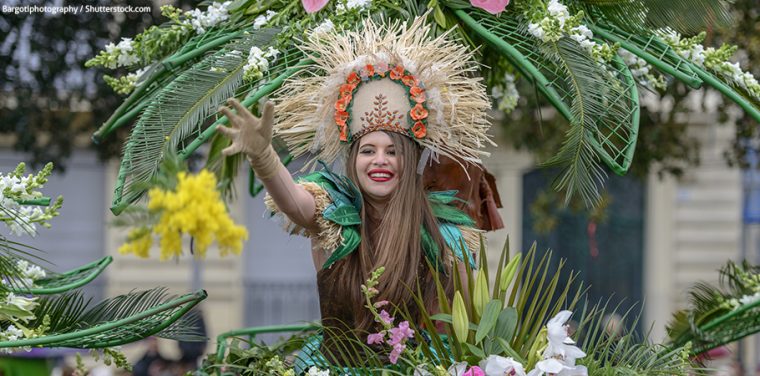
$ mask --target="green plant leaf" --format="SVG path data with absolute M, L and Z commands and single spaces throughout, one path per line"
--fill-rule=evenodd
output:
M 518 321 L 518 317 L 516 309 L 513 307 L 508 307 L 503 309 L 498 318 L 494 335 L 498 337 L 503 338 L 509 341 L 514 336 Z
M 485 354 L 483 350 L 480 348 L 472 344 L 468 343 L 464 343 L 465 347 L 474 355 L 478 358 L 481 359 L 485 358 Z
M 527 360 L 523 357 L 513 349 L 507 341 L 502 338 L 496 338 L 497 343 L 499 344 L 505 353 L 519 362 L 525 365 L 526 361 Z
M 731 11 L 732 1 L 724 0 L 579 0 L 573 2 L 577 9 L 583 10 L 593 21 L 600 20 L 605 20 L 627 30 L 642 33 L 655 29 L 671 29 L 683 34 L 694 34 L 704 30 L 719 27 L 729 27 L 732 23 L 733 17 Z
M 495 300 L 491 300 L 486 306 L 478 326 L 475 337 L 475 343 L 478 344 L 488 335 L 490 334 L 496 325 L 498 317 L 500 316 L 499 311 L 503 304 L 501 301 Z

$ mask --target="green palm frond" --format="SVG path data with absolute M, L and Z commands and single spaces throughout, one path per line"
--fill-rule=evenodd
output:
M 459 9 L 456 13 L 470 29 L 490 43 L 497 51 L 505 56 L 521 73 L 534 82 L 536 87 L 571 125 L 562 150 L 548 163 L 562 166 L 565 170 L 557 185 L 568 190 L 567 200 L 578 192 L 588 206 L 597 201 L 599 187 L 605 175 L 598 161 L 604 161 L 615 173 L 624 174 L 630 166 L 638 133 L 639 107 L 636 85 L 628 69 L 619 57 L 608 64 L 601 65 L 579 47 L 576 42 L 566 37 L 555 43 L 543 43 L 537 47 L 538 40 L 527 33 L 525 21 L 516 17 L 495 17 L 479 11 L 468 13 Z
M 62 273 L 56 273 L 47 271 L 47 276 L 34 282 L 34 287 L 25 286 L 23 287 L 18 286 L 10 289 L 16 293 L 40 295 L 46 295 L 57 294 L 75 289 L 81 287 L 95 279 L 112 261 L 112 256 L 105 256 L 99 260 L 86 264 L 72 270 Z
M 235 194 L 234 189 L 234 180 L 237 176 L 242 159 L 241 155 L 236 155 L 225 157 L 220 154 L 222 150 L 229 145 L 229 141 L 226 137 L 219 135 L 215 132 L 216 126 L 228 124 L 226 117 L 222 117 L 200 134 L 181 151 L 180 158 L 186 158 L 206 141 L 211 140 L 206 163 L 206 168 L 215 173 L 219 181 L 219 188 L 225 198 L 233 198 Z M 247 94 L 243 104 L 256 103 L 262 98 L 272 93 L 279 88 L 286 79 L 300 70 L 300 66 L 304 65 L 303 53 L 295 47 L 291 47 L 279 57 L 276 64 L 268 69 L 267 73 L 260 80 L 241 86 L 237 91 L 240 95 Z M 250 195 L 255 196 L 253 187 Z M 280 149 L 288 150 L 284 145 Z M 274 144 L 278 148 L 276 140 Z
M 718 78 L 713 74 L 698 66 L 691 64 L 691 69 L 708 85 L 715 89 L 742 108 L 748 115 L 760 123 L 760 104 L 757 100 L 752 98 L 742 89 L 738 88 L 734 82 L 726 82 Z
M 595 159 L 605 156 L 619 162 L 626 171 L 632 161 L 638 129 L 639 111 L 637 89 L 628 69 L 617 55 L 612 65 L 605 67 L 601 66 L 586 53 L 582 51 L 576 43 L 568 38 L 563 38 L 546 52 L 547 59 L 555 59 L 557 78 L 564 78 L 564 86 L 560 91 L 570 98 L 573 121 L 565 141 L 558 154 L 546 164 L 562 166 L 565 170 L 557 184 L 560 189 L 566 188 L 569 193 L 566 198 L 566 204 L 570 200 L 574 192 L 578 192 L 588 207 L 598 200 L 600 187 L 606 175 Z M 595 141 L 600 145 L 594 148 Z
M 512 348 L 526 359 L 530 357 L 529 351 L 537 339 L 539 333 L 549 319 L 564 309 L 573 310 L 583 293 L 584 288 L 582 283 L 576 283 L 577 273 L 571 271 L 564 282 L 564 287 L 559 286 L 560 278 L 564 277 L 564 260 L 560 260 L 552 274 L 550 270 L 552 251 L 545 252 L 536 265 L 536 242 L 526 254 L 517 275 L 517 281 L 523 282 L 513 287 L 508 305 L 514 306 L 520 318 L 517 327 L 515 336 L 511 343 Z
M 74 292 L 49 298 L 40 299 L 39 304 L 34 311 L 36 319 L 29 323 L 34 328 L 49 324 L 49 329 L 44 336 L 14 341 L 0 342 L 0 347 L 43 346 L 52 347 L 101 348 L 133 342 L 152 335 L 175 339 L 198 340 L 196 325 L 199 315 L 195 313 L 190 313 L 191 309 L 206 297 L 205 290 L 179 297 L 170 296 L 163 287 L 150 290 L 133 292 L 112 298 L 91 306 L 91 299 L 85 299 L 80 292 Z
M 741 301 L 742 297 L 752 296 L 760 290 L 760 267 L 754 266 L 745 262 L 739 266 L 730 261 L 720 270 L 720 284 L 716 286 L 702 282 L 695 284 L 690 293 L 690 305 L 689 309 L 677 312 L 667 327 L 671 346 L 681 346 L 688 342 L 692 343 L 691 353 L 697 354 L 737 340 L 760 331 L 760 300 L 752 299 Z
M 697 375 L 704 374 L 704 370 L 694 368 L 687 358 L 688 354 L 683 352 L 683 348 L 670 348 L 657 344 L 653 344 L 647 335 L 638 335 L 635 329 L 639 324 L 642 312 L 633 307 L 624 312 L 620 312 L 620 304 L 614 307 L 609 306 L 610 301 L 608 299 L 604 304 L 598 303 L 593 306 L 585 305 L 579 320 L 577 331 L 581 336 L 578 341 L 582 348 L 588 354 L 585 358 L 579 359 L 579 363 L 587 366 L 589 374 L 600 375 L 677 375 L 687 373 Z
M 594 21 L 603 20 L 629 31 L 638 32 L 670 28 L 682 34 L 691 35 L 709 28 L 730 26 L 732 24 L 731 1 L 724 0 L 582 0 L 573 0 L 572 5 L 577 9 L 581 9 Z
M 629 32 L 613 25 L 600 22 L 596 24 L 589 24 L 588 27 L 592 30 L 594 34 L 612 43 L 617 43 L 624 49 L 644 60 L 655 67 L 662 72 L 670 75 L 686 84 L 691 88 L 696 89 L 700 88 L 703 82 L 691 68 L 691 64 L 682 58 L 669 46 L 656 35 L 651 33 L 641 33 Z
M 26 285 L 23 272 L 17 266 L 19 261 L 23 260 L 41 267 L 45 269 L 44 264 L 50 264 L 42 256 L 44 255 L 43 251 L 28 245 L 8 239 L 8 238 L 0 234 L 0 276 L 5 282 L 0 285 L 0 291 L 24 290 L 30 287 Z
M 175 151 L 181 150 L 186 139 L 200 132 L 202 126 L 207 117 L 215 113 L 218 105 L 228 98 L 233 96 L 242 83 L 243 68 L 247 62 L 247 56 L 252 46 L 265 46 L 274 36 L 275 30 L 267 30 L 252 34 L 243 34 L 240 38 L 232 40 L 216 51 L 184 71 L 170 83 L 160 90 L 150 102 L 133 129 L 125 148 L 120 169 L 112 210 L 117 211 L 139 198 L 143 191 L 140 186 L 151 179 L 156 173 L 163 153 L 167 150 Z
M 154 99 L 156 95 L 176 78 L 183 65 L 189 67 L 198 60 L 198 57 L 239 36 L 239 32 L 233 31 L 241 28 L 233 25 L 232 29 L 214 29 L 199 35 L 195 35 L 170 56 L 166 57 L 163 61 L 156 62 L 148 66 L 138 82 L 136 88 L 93 135 L 92 139 L 96 144 L 105 138 L 115 130 L 130 123 L 141 114 Z

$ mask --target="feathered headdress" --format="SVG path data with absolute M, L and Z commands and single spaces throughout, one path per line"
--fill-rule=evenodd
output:
M 486 133 L 490 125 L 487 114 L 491 104 L 480 78 L 475 75 L 478 68 L 467 47 L 448 38 L 448 32 L 435 38 L 423 15 L 407 26 L 398 22 L 380 26 L 367 18 L 359 31 L 314 33 L 300 47 L 314 62 L 302 75 L 287 82 L 279 92 L 278 119 L 275 124 L 275 134 L 284 140 L 295 157 L 311 152 L 314 156 L 305 166 L 313 166 L 316 159 L 330 163 L 346 155 L 351 142 L 374 130 L 393 131 L 407 135 L 428 150 L 425 155 L 443 155 L 477 164 L 486 153 L 480 149 L 487 143 L 494 145 Z

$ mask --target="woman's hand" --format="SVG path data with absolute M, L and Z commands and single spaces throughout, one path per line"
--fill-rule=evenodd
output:
M 241 152 L 250 157 L 254 157 L 260 155 L 267 147 L 271 145 L 273 121 L 274 106 L 271 101 L 266 102 L 260 119 L 256 117 L 235 98 L 230 98 L 226 102 L 233 107 L 237 113 L 233 113 L 228 107 L 220 107 L 219 111 L 227 117 L 231 127 L 218 126 L 216 130 L 231 139 L 232 143 L 229 147 L 225 148 L 222 152 L 225 156 L 233 155 Z
M 261 179 L 266 179 L 275 175 L 280 164 L 279 158 L 271 145 L 274 110 L 274 104 L 270 101 L 265 103 L 261 118 L 256 117 L 236 99 L 231 98 L 226 102 L 235 109 L 237 113 L 233 113 L 228 107 L 220 107 L 219 111 L 228 118 L 231 127 L 218 126 L 217 131 L 229 138 L 232 142 L 230 146 L 222 150 L 222 154 L 226 156 L 242 153 L 246 155 L 252 167 Z

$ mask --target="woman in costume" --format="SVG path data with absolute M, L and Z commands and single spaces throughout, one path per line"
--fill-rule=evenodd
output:
M 479 232 L 467 215 L 451 206 L 455 192 L 426 192 L 422 174 L 426 166 L 441 155 L 467 163 L 479 163 L 483 145 L 490 142 L 486 133 L 489 124 L 485 113 L 491 105 L 480 80 L 471 75 L 477 69 L 468 50 L 445 36 L 433 37 L 422 16 L 410 25 L 379 26 L 366 20 L 360 32 L 313 34 L 302 48 L 314 61 L 307 75 L 287 83 L 279 93 L 278 118 L 275 124 L 275 105 L 269 101 L 264 105 L 261 118 L 256 117 L 233 98 L 229 102 L 236 112 L 226 108 L 219 109 L 230 119 L 231 127 L 217 129 L 233 141 L 223 154 L 243 153 L 269 193 L 266 200 L 269 209 L 286 215 L 291 231 L 310 236 L 317 276 L 323 327 L 333 329 L 325 331 L 321 349 L 327 355 L 333 347 L 331 333 L 370 333 L 376 325 L 359 288 L 374 270 L 382 266 L 386 269 L 379 281 L 377 298 L 406 308 L 416 316 L 410 289 L 422 285 L 423 299 L 429 310 L 437 310 L 433 270 L 462 272 L 462 262 L 474 263 L 473 253 L 479 249 Z M 295 158 L 313 152 L 306 168 L 313 167 L 316 160 L 345 166 L 345 177 L 327 168 L 294 181 L 271 146 L 272 133 L 284 139 Z

